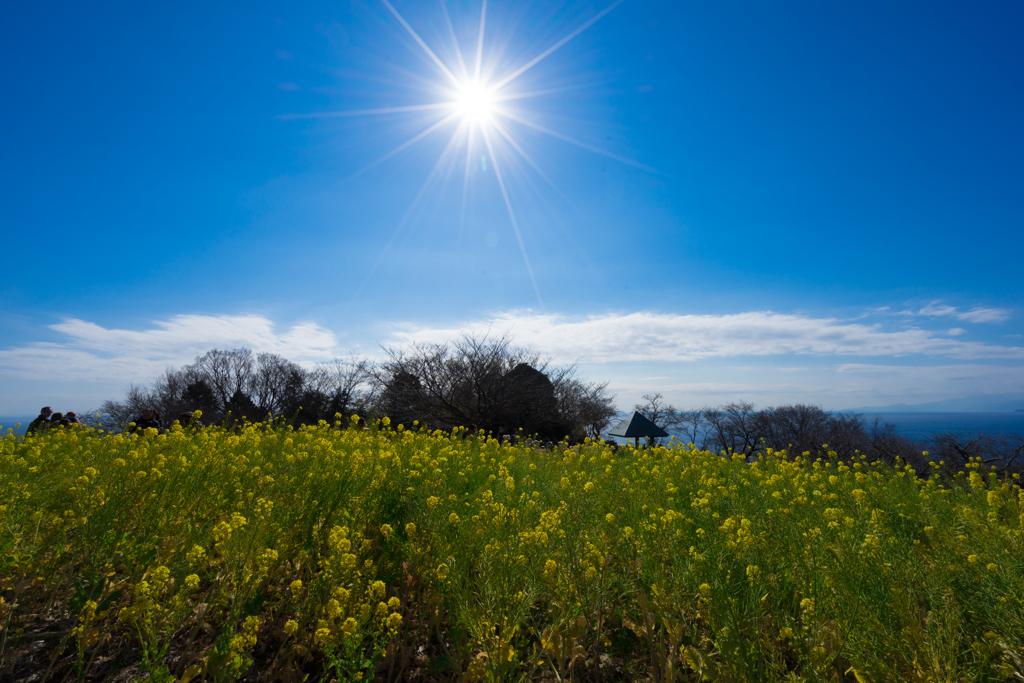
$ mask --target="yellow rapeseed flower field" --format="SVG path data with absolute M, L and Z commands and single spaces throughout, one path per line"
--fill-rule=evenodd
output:
M 838 460 L 834 453 L 795 455 L 767 451 L 752 458 L 697 450 L 683 444 L 640 450 L 597 442 L 543 449 L 505 444 L 481 434 L 443 432 L 379 423 L 366 430 L 341 420 L 299 429 L 269 425 L 124 436 L 83 429 L 59 430 L 27 439 L 0 437 L 0 679 L 200 681 L 516 680 L 791 681 L 994 681 L 1020 679 L 1024 663 L 1024 496 L 1015 478 L 1001 478 L 974 462 L 965 474 L 919 478 L 907 467 Z

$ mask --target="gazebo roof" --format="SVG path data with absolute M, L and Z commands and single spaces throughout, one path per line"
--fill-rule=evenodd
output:
M 633 413 L 610 430 L 608 434 L 612 436 L 625 437 L 665 437 L 669 434 L 640 413 L 635 411 Z

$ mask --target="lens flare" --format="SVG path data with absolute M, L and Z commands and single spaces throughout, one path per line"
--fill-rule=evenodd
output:
M 655 172 L 649 167 L 541 125 L 515 105 L 531 98 L 563 92 L 563 87 L 523 91 L 512 85 L 520 77 L 609 13 L 625 0 L 615 0 L 544 50 L 509 71 L 495 73 L 497 63 L 484 57 L 489 0 L 482 0 L 474 55 L 466 60 L 445 0 L 439 0 L 455 59 L 442 59 L 388 0 L 379 0 L 437 69 L 437 80 L 432 84 L 439 97 L 435 102 L 311 114 L 293 114 L 280 117 L 286 119 L 412 114 L 422 115 L 432 122 L 423 130 L 350 176 L 354 177 L 394 156 L 443 129 L 455 128 L 452 137 L 359 290 L 363 288 L 396 239 L 433 182 L 451 173 L 455 155 L 464 145 L 465 157 L 460 228 L 465 215 L 473 159 L 480 155 L 480 172 L 487 173 L 489 167 L 497 184 L 530 281 L 542 310 L 544 306 L 506 181 L 525 177 L 518 166 L 520 158 L 563 198 L 564 194 L 517 142 L 509 124 L 520 126 L 643 170 Z

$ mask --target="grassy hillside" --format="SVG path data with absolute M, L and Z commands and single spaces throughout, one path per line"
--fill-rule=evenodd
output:
M 415 431 L 383 424 L 366 431 L 324 424 L 300 430 L 250 427 L 236 434 L 217 429 L 126 437 L 73 429 L 23 441 L 0 438 L 0 679 L 149 680 L 539 680 L 888 680 L 957 681 L 1007 680 L 1024 669 L 1024 511 L 1017 481 L 1000 479 L 976 466 L 950 480 L 864 462 L 841 463 L 827 453 L 791 457 L 768 450 L 753 461 L 676 446 L 639 451 L 597 443 L 546 451 L 467 434 Z

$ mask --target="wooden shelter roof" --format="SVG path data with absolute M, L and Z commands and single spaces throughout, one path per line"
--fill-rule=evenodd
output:
M 625 437 L 631 438 L 638 437 L 665 437 L 669 435 L 665 430 L 659 427 L 639 412 L 635 411 L 610 430 L 608 434 L 612 436 Z

